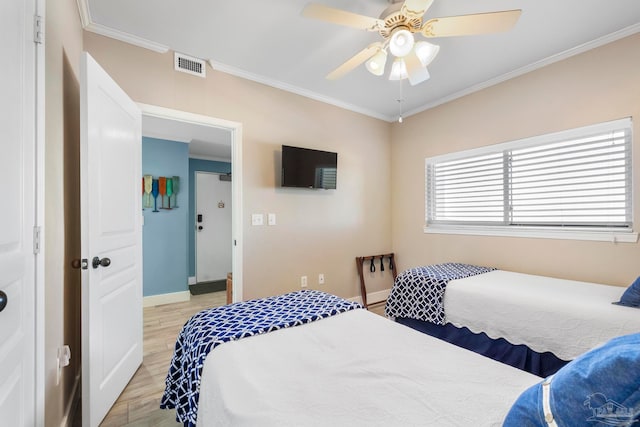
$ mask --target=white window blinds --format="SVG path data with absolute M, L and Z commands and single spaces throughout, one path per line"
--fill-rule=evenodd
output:
M 426 159 L 426 225 L 475 225 L 510 227 L 605 228 L 632 229 L 631 153 L 631 118 L 616 121 L 449 155 Z

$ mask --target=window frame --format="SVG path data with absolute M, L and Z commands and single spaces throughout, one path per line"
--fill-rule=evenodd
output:
M 545 238 L 575 240 L 586 240 L 635 243 L 638 239 L 638 233 L 634 231 L 634 220 L 633 203 L 634 184 L 632 175 L 633 163 L 630 167 L 630 194 L 629 207 L 631 211 L 630 227 L 583 226 L 573 226 L 547 225 L 540 226 L 526 225 L 500 225 L 481 223 L 474 224 L 454 223 L 429 223 L 430 210 L 429 187 L 429 166 L 440 163 L 466 159 L 479 156 L 495 154 L 510 150 L 523 149 L 552 143 L 565 140 L 575 139 L 598 133 L 604 133 L 615 129 L 628 128 L 630 133 L 629 161 L 633 162 L 633 125 L 631 117 L 621 119 L 522 139 L 503 143 L 425 158 L 425 178 L 424 233 L 473 235 L 515 237 Z

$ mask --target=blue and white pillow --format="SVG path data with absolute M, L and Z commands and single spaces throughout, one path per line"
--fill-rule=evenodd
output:
M 614 304 L 632 307 L 640 308 L 640 277 L 639 277 L 626 289 L 621 298 L 619 302 L 614 302 Z
M 508 413 L 503 427 L 545 427 L 553 425 L 561 427 L 596 426 L 640 426 L 640 333 L 614 338 L 605 344 L 582 355 L 563 367 L 554 375 L 531 387 L 521 394 Z

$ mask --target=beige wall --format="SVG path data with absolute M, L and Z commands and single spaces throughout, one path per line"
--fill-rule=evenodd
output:
M 309 286 L 347 297 L 360 295 L 354 260 L 356 256 L 387 252 L 391 247 L 390 194 L 390 127 L 387 123 L 260 84 L 215 71 L 208 67 L 206 79 L 173 71 L 173 53 L 159 54 L 87 32 L 84 36 L 84 47 L 135 101 L 240 122 L 243 126 L 243 175 L 244 299 L 255 298 L 300 289 L 300 275 L 309 276 Z M 279 154 L 281 143 L 338 152 L 338 190 L 318 191 L 279 188 Z M 277 226 L 250 226 L 251 213 L 277 213 Z M 316 285 L 318 273 L 324 273 L 326 282 L 322 287 Z
M 79 94 L 78 90 L 79 58 L 82 47 L 82 32 L 78 16 L 77 5 L 74 0 L 46 0 L 45 91 L 45 301 L 45 425 L 59 427 L 70 399 L 72 387 L 80 367 L 79 320 L 77 311 L 80 287 L 77 271 L 69 268 L 70 257 L 77 252 L 79 243 L 76 229 L 78 209 L 77 204 L 77 161 L 79 126 Z M 56 384 L 57 350 L 63 344 L 71 344 L 72 357 L 70 366 L 63 369 L 60 383 Z
M 640 36 L 638 34 L 562 61 L 408 118 L 403 123 L 392 125 L 392 224 L 393 246 L 402 267 L 452 261 L 489 265 L 509 270 L 618 285 L 627 285 L 640 274 L 640 248 L 638 244 L 519 238 L 424 234 L 424 159 L 428 157 L 582 126 L 630 116 L 634 116 L 633 181 L 635 189 L 640 188 L 640 53 Z M 640 198 L 635 190 L 634 219 L 636 232 L 640 223 Z

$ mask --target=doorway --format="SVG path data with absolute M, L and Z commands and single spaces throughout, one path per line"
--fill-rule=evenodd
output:
M 143 115 L 143 134 L 145 130 L 145 118 L 154 119 L 162 119 L 166 138 L 172 138 L 171 133 L 172 126 L 178 126 L 191 125 L 199 127 L 207 127 L 229 133 L 231 148 L 231 162 L 233 173 L 233 180 L 229 183 L 231 195 L 230 201 L 233 206 L 231 213 L 230 241 L 231 249 L 230 253 L 231 261 L 231 270 L 234 278 L 232 286 L 233 302 L 242 300 L 242 193 L 242 124 L 216 118 L 144 104 L 139 104 Z M 197 141 L 199 146 L 203 146 L 203 141 Z M 193 186 L 195 182 L 188 185 Z

